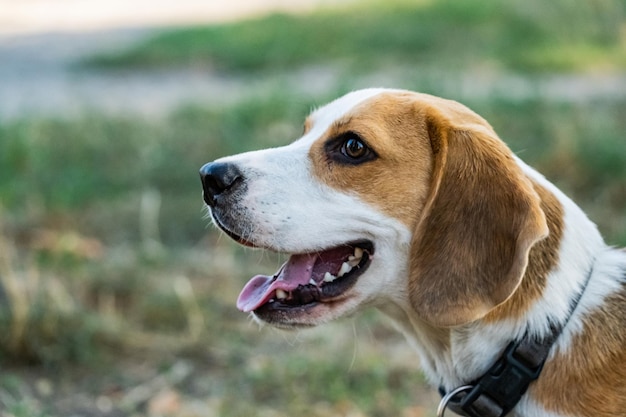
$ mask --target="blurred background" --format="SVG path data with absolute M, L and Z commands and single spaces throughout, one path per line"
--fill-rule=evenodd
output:
M 288 143 L 299 136 L 304 116 L 313 108 L 353 89 L 372 86 L 407 88 L 459 100 L 485 117 L 513 150 L 575 199 L 590 215 L 611 245 L 626 246 L 626 6 L 622 0 L 462 0 L 281 1 L 277 0 L 158 0 L 0 0 L 0 417 L 97 416 L 273 416 L 431 417 L 438 397 L 424 382 L 415 353 L 375 310 L 313 331 L 287 333 L 257 326 L 235 308 L 236 296 L 248 277 L 258 273 L 273 273 L 282 262 L 280 256 L 239 248 L 214 230 L 204 212 L 197 170 L 203 163 L 227 154 Z

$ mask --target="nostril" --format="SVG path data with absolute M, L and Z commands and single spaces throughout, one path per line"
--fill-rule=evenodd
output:
M 200 170 L 200 175 L 203 188 L 204 199 L 207 204 L 211 206 L 215 206 L 216 197 L 231 189 L 241 178 L 241 173 L 235 165 L 230 163 L 207 163 Z

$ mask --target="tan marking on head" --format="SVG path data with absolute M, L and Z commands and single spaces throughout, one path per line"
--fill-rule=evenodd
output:
M 322 182 L 348 193 L 355 193 L 362 199 L 415 229 L 412 243 L 408 289 L 412 305 L 421 318 L 435 326 L 453 326 L 481 318 L 510 297 L 518 287 L 526 268 L 530 248 L 547 234 L 546 219 L 531 181 L 521 171 L 510 151 L 484 119 L 459 103 L 423 94 L 395 92 L 380 94 L 361 103 L 330 128 L 309 150 L 315 174 Z M 325 142 L 347 131 L 357 132 L 380 157 L 358 165 L 341 165 L 331 160 L 325 152 Z
M 324 183 L 344 192 L 358 195 L 362 200 L 377 207 L 389 215 L 410 226 L 414 224 L 423 205 L 427 194 L 432 168 L 432 152 L 426 132 L 424 119 L 416 117 L 412 99 L 409 94 L 384 93 L 365 101 L 332 124 L 322 137 L 312 145 L 309 154 L 313 164 L 315 175 Z M 356 165 L 342 164 L 333 162 L 326 153 L 325 144 L 330 140 L 348 132 L 357 133 L 378 156 L 375 160 Z
M 615 417 L 624 415 L 626 406 L 626 286 L 621 291 L 607 298 L 602 306 L 586 316 L 582 332 L 573 338 L 569 349 L 547 362 L 539 378 L 529 389 L 529 394 L 548 410 L 556 413 L 586 417 Z
M 540 206 L 545 214 L 549 232 L 548 238 L 540 241 L 530 250 L 528 265 L 520 286 L 509 299 L 489 312 L 483 319 L 487 322 L 493 322 L 505 319 L 518 319 L 523 317 L 528 311 L 531 305 L 541 297 L 545 288 L 548 276 L 558 263 L 560 244 L 563 233 L 563 219 L 564 213 L 562 205 L 553 194 L 538 183 L 533 182 L 533 186 L 541 201 Z

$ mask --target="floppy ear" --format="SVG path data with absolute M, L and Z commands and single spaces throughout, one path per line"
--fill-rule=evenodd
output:
M 528 262 L 528 254 L 532 245 L 547 235 L 548 230 L 538 195 L 513 158 L 512 153 L 483 119 L 458 103 L 451 104 L 447 102 L 429 108 L 426 112 L 426 124 L 434 155 L 434 164 L 430 193 L 412 239 L 409 289 L 412 306 L 425 321 L 438 326 L 454 326 L 479 319 L 510 297 L 520 284 Z

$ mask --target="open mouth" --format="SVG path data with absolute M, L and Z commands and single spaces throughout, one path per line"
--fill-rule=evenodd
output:
M 319 303 L 328 303 L 340 300 L 345 292 L 354 285 L 360 275 L 364 273 L 370 265 L 374 249 L 373 243 L 366 241 L 353 242 L 318 252 L 291 255 L 289 259 L 274 276 L 255 276 L 246 285 L 241 292 L 237 301 L 237 307 L 244 312 L 254 312 L 261 315 L 268 314 L 277 311 L 287 311 L 298 308 L 311 307 Z

